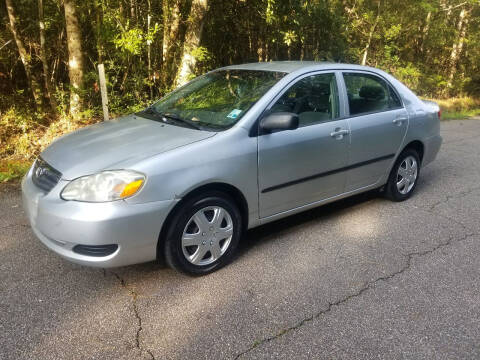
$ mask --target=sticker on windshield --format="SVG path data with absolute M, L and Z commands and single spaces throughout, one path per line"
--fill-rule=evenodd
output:
M 228 118 L 235 119 L 239 116 L 242 111 L 243 110 L 235 109 L 231 111 L 227 116 Z

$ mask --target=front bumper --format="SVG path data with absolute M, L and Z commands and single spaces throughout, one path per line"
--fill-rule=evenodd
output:
M 65 201 L 60 198 L 60 192 L 68 182 L 61 180 L 47 195 L 32 182 L 30 171 L 22 181 L 22 190 L 23 206 L 35 235 L 46 246 L 61 256 L 73 262 L 84 265 L 102 267 L 114 267 L 135 264 L 155 260 L 157 255 L 157 245 L 161 228 L 168 214 L 178 200 L 159 201 L 140 204 L 132 204 L 125 201 L 117 201 L 105 203 L 90 203 L 71 201 Z M 73 248 L 77 245 L 109 245 L 114 244 L 119 246 L 112 254 L 105 256 L 88 256 L 74 252 Z

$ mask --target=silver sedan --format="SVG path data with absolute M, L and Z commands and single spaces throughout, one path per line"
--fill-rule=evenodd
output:
M 162 258 L 173 268 L 191 274 L 203 274 L 216 270 L 230 261 L 245 230 L 330 202 L 369 190 L 379 189 L 392 201 L 402 201 L 412 196 L 422 167 L 434 160 L 442 143 L 439 133 L 440 108 L 434 103 L 420 100 L 406 87 L 387 73 L 374 68 L 334 63 L 298 62 L 270 62 L 224 67 L 205 74 L 169 94 L 143 111 L 76 131 L 57 140 L 41 154 L 23 180 L 23 200 L 34 234 L 49 248 L 65 258 L 80 264 L 104 267 L 123 266 Z

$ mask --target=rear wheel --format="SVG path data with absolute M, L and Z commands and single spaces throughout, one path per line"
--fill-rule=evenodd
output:
M 166 261 L 174 269 L 193 275 L 201 275 L 213 272 L 231 261 L 241 236 L 242 222 L 240 212 L 234 202 L 228 195 L 217 192 L 211 192 L 195 197 L 189 200 L 176 212 L 168 230 L 164 248 Z
M 420 162 L 418 154 L 414 149 L 406 149 L 401 153 L 392 169 L 387 183 L 385 189 L 385 193 L 386 197 L 393 201 L 403 201 L 409 198 L 413 193 L 416 187 L 420 171 Z

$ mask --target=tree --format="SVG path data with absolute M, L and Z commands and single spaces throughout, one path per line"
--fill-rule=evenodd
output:
M 177 86 L 182 85 L 188 81 L 195 68 L 196 60 L 195 54 L 193 53 L 195 49 L 197 49 L 200 44 L 204 24 L 204 20 L 208 4 L 208 0 L 193 0 L 192 2 L 189 22 L 185 37 L 183 52 L 176 82 Z
M 30 55 L 27 51 L 18 31 L 17 24 L 18 23 L 17 16 L 15 10 L 13 6 L 12 0 L 6 0 L 6 6 L 9 19 L 10 29 L 15 41 L 25 72 L 28 84 L 36 105 L 38 107 L 42 106 L 42 95 L 41 87 L 36 77 L 32 72 L 32 59 Z
M 96 44 L 98 64 L 104 63 L 103 62 L 104 52 L 102 40 L 102 35 L 103 13 L 103 1 L 101 0 L 95 0 L 95 14 L 96 18 L 95 20 Z
M 43 71 L 42 75 L 45 89 L 44 96 L 48 101 L 51 107 L 52 111 L 56 111 L 57 105 L 53 93 L 53 91 L 49 75 L 49 69 L 46 51 L 45 28 L 44 17 L 43 0 L 37 0 L 38 4 L 39 27 L 40 41 L 40 58 L 42 63 Z
M 85 109 L 95 113 L 101 106 L 98 90 L 97 63 L 103 62 L 108 80 L 109 102 L 113 113 L 119 114 L 140 108 L 196 75 L 225 65 L 259 61 L 292 60 L 339 61 L 377 66 L 391 73 L 421 95 L 433 97 L 480 93 L 480 1 L 474 0 L 229 0 L 0 0 L 0 19 L 7 19 L 7 26 L 0 28 L 0 112 L 25 99 L 26 104 L 17 108 L 28 108 L 33 98 L 37 107 L 50 104 L 42 109 L 55 108 L 54 100 L 64 112 L 69 108 L 72 116 Z
M 162 4 L 163 6 L 163 20 L 164 24 L 163 29 L 163 45 L 162 50 L 163 54 L 162 67 L 163 76 L 162 77 L 163 83 L 168 86 L 174 78 L 177 69 L 175 61 L 178 47 L 179 48 L 181 24 L 181 16 L 180 9 L 182 1 L 180 0 L 163 0 Z
M 454 42 L 450 56 L 449 80 L 448 84 L 448 88 L 451 89 L 452 87 L 454 78 L 456 74 L 460 56 L 462 52 L 467 33 L 467 31 L 469 20 L 469 12 L 466 8 L 462 8 L 460 12 L 459 17 L 457 24 L 457 32 L 458 36 L 456 41 Z
M 76 13 L 75 0 L 64 0 L 64 8 L 67 37 L 68 57 L 68 67 L 70 83 L 70 114 L 75 117 L 82 109 L 82 104 L 81 91 L 83 87 L 83 70 L 84 64 L 82 48 L 82 41 L 80 25 Z
M 368 52 L 371 45 L 374 34 L 379 22 L 380 18 L 380 9 L 381 3 L 382 2 L 378 1 L 378 5 L 377 12 L 374 23 L 373 24 L 369 33 L 366 45 L 364 49 L 362 58 L 361 65 L 366 65 L 367 63 Z

